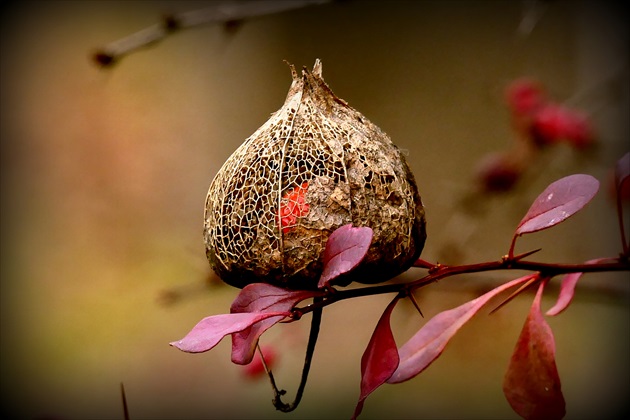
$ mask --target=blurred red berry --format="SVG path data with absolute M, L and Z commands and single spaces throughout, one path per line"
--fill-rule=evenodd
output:
M 546 94 L 541 84 L 534 80 L 524 78 L 516 80 L 509 84 L 505 90 L 505 96 L 507 103 L 513 114 L 520 117 L 527 117 L 532 115 L 546 103 Z
M 542 146 L 558 142 L 563 140 L 569 142 L 573 147 L 584 148 L 591 145 L 594 140 L 590 120 L 586 115 L 556 104 L 548 104 L 539 110 L 532 120 L 530 133 L 535 144 Z
M 567 129 L 566 136 L 566 140 L 573 146 L 580 149 L 583 149 L 593 145 L 595 141 L 593 130 L 590 118 L 587 115 L 574 111 L 570 113 L 568 124 L 566 128 Z
M 557 142 L 566 137 L 571 123 L 571 118 L 569 110 L 559 105 L 551 103 L 545 106 L 536 113 L 533 118 L 530 129 L 530 133 L 535 144 L 539 146 L 543 146 Z
M 519 179 L 522 173 L 522 167 L 509 155 L 502 153 L 495 153 L 487 156 L 479 163 L 477 170 L 477 179 L 483 191 L 493 193 L 510 191 Z
M 261 378 L 266 372 L 262 360 L 258 351 L 256 351 L 253 360 L 247 365 L 243 366 L 243 370 L 244 374 L 247 378 L 254 379 Z M 261 348 L 268 368 L 272 369 L 277 362 L 278 357 L 276 352 L 272 346 L 262 346 Z

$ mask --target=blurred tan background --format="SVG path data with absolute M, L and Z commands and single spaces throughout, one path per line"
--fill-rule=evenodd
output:
M 99 69 L 88 58 L 97 48 L 158 22 L 162 15 L 203 8 L 209 2 L 2 2 L 1 54 L 2 228 L 1 324 L 2 411 L 18 418 L 45 419 L 123 418 L 119 386 L 124 382 L 131 419 L 272 418 L 293 419 L 350 418 L 359 393 L 360 359 L 373 328 L 391 296 L 368 297 L 328 307 L 302 406 L 290 414 L 280 414 L 271 407 L 271 388 L 265 380 L 247 380 L 240 367 L 231 364 L 229 339 L 207 353 L 189 356 L 167 345 L 183 336 L 202 317 L 226 312 L 238 290 L 214 283 L 205 258 L 201 233 L 205 193 L 215 173 L 235 148 L 281 106 L 292 78 L 283 60 L 311 67 L 317 57 L 323 61 L 324 77 L 334 91 L 387 132 L 398 146 L 406 150 L 427 209 L 429 236 L 423 258 L 450 264 L 496 260 L 506 253 L 514 229 L 534 198 L 553 180 L 579 171 L 602 179 L 602 191 L 584 211 L 560 226 L 518 240 L 517 252 L 543 247 L 536 260 L 574 263 L 620 253 L 615 213 L 608 187 L 611 166 L 628 150 L 629 128 L 628 35 L 622 12 L 606 2 L 541 1 L 373 2 L 346 0 L 250 19 L 231 31 L 220 25 L 207 25 L 176 33 L 155 46 L 135 52 L 110 69 Z M 524 295 L 490 317 L 480 313 L 448 346 L 442 358 L 417 378 L 401 385 L 383 387 L 368 398 L 362 418 L 515 418 L 501 391 L 502 377 L 532 299 Z M 558 366 L 567 403 L 567 418 L 607 418 L 627 407 L 630 367 L 630 314 L 628 274 L 585 276 L 572 307 L 549 322 L 556 336 Z M 542 153 L 518 189 L 506 195 L 480 198 L 473 213 L 461 204 L 475 189 L 474 168 L 487 153 L 511 148 L 513 134 L 503 96 L 504 85 L 523 75 L 538 78 L 555 98 L 592 113 L 598 136 L 598 147 L 587 155 L 561 145 Z M 492 285 L 523 274 L 503 272 L 442 280 L 417 295 L 427 318 L 472 298 Z M 281 351 L 275 379 L 293 396 L 301 368 L 309 321 L 275 327 L 261 340 Z M 393 327 L 400 344 L 425 322 L 406 301 L 394 312 Z M 554 293 L 549 289 L 542 309 L 552 306 Z M 424 272 L 415 268 L 405 276 L 417 278 Z

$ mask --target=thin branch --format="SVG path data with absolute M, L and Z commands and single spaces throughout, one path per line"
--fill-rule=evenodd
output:
M 270 371 L 268 371 L 274 392 L 273 404 L 276 409 L 283 412 L 290 412 L 296 409 L 302 398 L 306 384 L 318 336 L 321 323 L 322 312 L 322 308 L 314 308 L 313 314 L 305 358 L 301 379 L 294 401 L 290 404 L 286 404 L 281 400 L 281 396 L 287 393 L 283 390 L 279 390 L 276 386 Z M 321 303 L 322 297 L 315 297 L 314 299 L 313 305 Z
M 518 236 L 519 235 L 515 234 L 512 239 L 508 253 L 508 259 L 510 260 L 514 259 L 514 254 L 515 244 L 518 237 Z
M 123 408 L 124 420 L 128 420 L 130 419 L 129 415 L 128 408 L 125 391 L 123 383 L 121 382 L 120 386 L 121 392 L 122 402 Z
M 324 4 L 332 0 L 295 0 L 289 1 L 267 0 L 260 1 L 244 0 L 232 0 L 215 3 L 211 6 L 203 9 L 175 14 L 165 15 L 160 23 L 156 24 L 101 47 L 92 54 L 91 59 L 98 65 L 102 67 L 110 67 L 117 63 L 122 57 L 142 48 L 153 45 L 179 30 L 201 25 L 215 23 L 223 23 L 227 25 L 231 23 L 242 21 L 249 18 L 282 12 L 307 6 Z
M 433 269 L 436 265 L 436 264 L 431 263 L 419 258 L 414 262 L 413 266 L 419 268 Z
M 261 357 L 261 361 L 270 381 L 274 394 L 274 406 L 276 399 L 280 399 L 280 396 L 286 394 L 286 390 L 279 390 L 277 386 L 271 369 L 267 364 L 262 351 L 260 347 L 259 343 L 256 344 L 256 349 Z
M 416 289 L 438 281 L 444 278 L 462 274 L 504 270 L 523 270 L 541 273 L 539 277 L 547 277 L 551 278 L 561 274 L 580 272 L 584 273 L 630 271 L 630 261 L 622 259 L 611 259 L 611 262 L 592 264 L 554 264 L 505 258 L 499 261 L 493 261 L 475 264 L 454 266 L 438 266 L 427 275 L 411 282 L 379 285 L 346 290 L 337 290 L 316 301 L 309 305 L 292 309 L 297 319 L 307 313 L 324 307 L 339 301 L 358 297 L 390 293 L 402 293 L 409 294 Z

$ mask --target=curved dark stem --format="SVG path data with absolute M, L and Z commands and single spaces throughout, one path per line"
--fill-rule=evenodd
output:
M 286 392 L 277 388 L 270 371 L 269 373 L 274 391 L 273 405 L 278 410 L 284 412 L 290 412 L 296 409 L 301 400 L 306 384 L 320 328 L 322 315 L 322 307 L 318 307 L 312 311 L 312 318 L 311 325 L 303 369 L 301 379 L 294 401 L 289 404 L 284 403 L 281 398 Z M 322 297 L 315 297 L 313 300 L 313 304 L 319 305 L 323 299 Z

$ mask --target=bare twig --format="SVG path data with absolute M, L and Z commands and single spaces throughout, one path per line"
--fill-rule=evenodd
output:
M 216 3 L 209 7 L 203 9 L 175 14 L 164 15 L 160 23 L 156 24 L 101 47 L 92 54 L 91 59 L 98 65 L 102 67 L 110 67 L 117 63 L 122 57 L 142 48 L 153 45 L 176 31 L 205 24 L 218 23 L 229 25 L 235 22 L 239 22 L 249 18 L 282 12 L 307 6 L 316 5 L 327 3 L 332 0 L 294 0 L 290 1 L 268 0 L 229 0 Z
M 120 385 L 121 389 L 121 393 L 123 409 L 124 416 L 124 420 L 128 420 L 130 419 L 129 415 L 128 408 L 125 391 L 122 381 Z
M 315 347 L 319 333 L 321 323 L 322 311 L 321 307 L 313 309 L 313 317 L 311 322 L 311 326 L 304 363 L 301 379 L 294 401 L 289 404 L 284 403 L 281 398 L 286 392 L 285 390 L 279 390 L 276 385 L 270 370 L 267 370 L 274 392 L 273 404 L 276 409 L 283 412 L 290 412 L 296 409 L 300 402 L 304 391 L 308 376 Z M 314 300 L 313 305 L 319 304 L 323 301 L 321 297 L 315 297 Z

